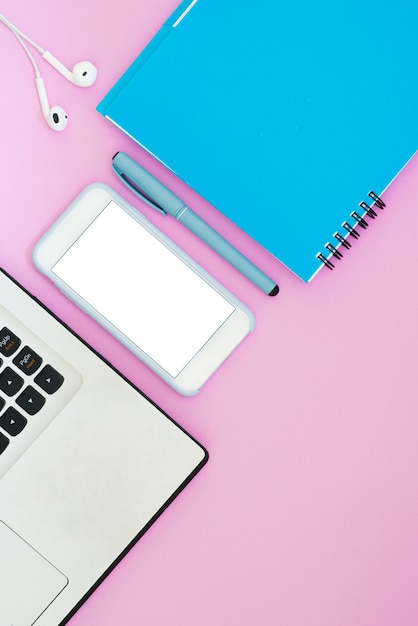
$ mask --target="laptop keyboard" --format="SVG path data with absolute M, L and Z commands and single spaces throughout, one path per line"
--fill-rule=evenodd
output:
M 81 377 L 71 366 L 15 318 L 7 315 L 7 311 L 0 305 L 0 478 L 37 437 L 65 405 L 81 384 Z
M 43 358 L 26 345 L 22 346 L 22 340 L 8 328 L 3 326 L 0 333 L 0 455 L 5 451 L 10 442 L 10 437 L 14 437 L 20 434 L 27 424 L 29 416 L 33 416 L 41 410 L 46 401 L 46 394 L 55 393 L 61 386 L 64 381 L 63 376 L 50 365 L 46 364 L 32 380 L 31 375 L 37 372 L 43 364 Z M 19 410 L 12 405 L 7 407 L 5 411 L 6 401 L 5 397 L 14 399 Z M 31 380 L 32 384 L 27 383 Z

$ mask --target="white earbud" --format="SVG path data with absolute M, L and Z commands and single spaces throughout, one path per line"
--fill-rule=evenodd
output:
M 50 107 L 48 101 L 46 89 L 37 64 L 26 43 L 34 47 L 43 58 L 47 62 L 72 83 L 81 87 L 88 87 L 94 84 L 97 76 L 97 69 L 93 64 L 87 61 L 82 61 L 76 64 L 71 72 L 64 65 L 49 52 L 45 50 L 16 27 L 8 20 L 4 16 L 0 14 L 0 20 L 15 36 L 27 55 L 34 69 L 36 85 L 43 115 L 48 125 L 55 131 L 61 131 L 66 128 L 68 121 L 67 116 L 63 108 L 59 106 Z
M 47 51 L 42 53 L 42 57 L 63 76 L 72 83 L 81 87 L 88 87 L 94 84 L 97 77 L 97 69 L 90 61 L 82 61 L 77 63 L 71 71 L 64 66 L 60 61 L 49 52 Z
M 62 107 L 56 105 L 51 107 L 50 108 L 49 104 L 43 78 L 39 76 L 35 80 L 39 98 L 43 115 L 48 125 L 55 131 L 61 131 L 65 129 L 68 123 L 67 115 Z

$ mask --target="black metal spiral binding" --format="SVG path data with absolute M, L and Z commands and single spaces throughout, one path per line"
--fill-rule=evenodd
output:
M 340 233 L 336 232 L 333 236 L 343 247 L 347 249 L 351 248 L 351 243 L 348 242 Z
M 361 236 L 360 235 L 356 229 L 351 226 L 348 222 L 344 222 L 342 225 L 348 232 L 351 235 L 356 239 L 357 239 Z
M 368 227 L 368 224 L 363 217 L 362 217 L 356 212 L 352 212 L 351 216 L 358 222 L 358 225 L 365 229 Z
M 327 243 L 325 247 L 339 260 L 343 257 L 342 253 L 334 246 L 331 243 Z
M 337 231 L 333 234 L 334 239 L 338 242 L 336 246 L 329 242 L 323 246 L 332 254 L 327 256 L 320 252 L 316 256 L 328 269 L 332 270 L 336 267 L 330 260 L 331 256 L 339 260 L 344 257 L 338 248 L 339 244 L 346 249 L 351 248 L 351 243 L 346 239 L 351 235 L 354 239 L 358 239 L 360 235 L 359 231 L 347 222 L 343 222 L 342 227 L 348 232 L 345 236 Z M 369 226 L 368 222 L 363 218 L 365 216 L 374 220 L 377 216 L 376 207 L 382 210 L 387 206 L 384 202 L 374 191 L 369 191 L 368 196 L 372 201 L 371 206 L 364 201 L 360 202 L 359 207 L 365 212 L 363 216 L 354 210 L 350 215 L 356 222 L 358 227 L 365 229 Z
M 317 256 L 317 258 L 323 262 L 326 267 L 332 270 L 333 270 L 335 266 L 334 266 L 332 262 L 321 253 L 320 252 Z

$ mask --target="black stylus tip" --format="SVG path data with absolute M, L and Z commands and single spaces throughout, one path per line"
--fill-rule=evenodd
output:
M 272 289 L 268 295 L 270 296 L 274 296 L 278 294 L 279 292 L 279 287 L 278 285 L 274 285 L 276 286 Z

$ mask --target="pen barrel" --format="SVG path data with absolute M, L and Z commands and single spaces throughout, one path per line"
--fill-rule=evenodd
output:
M 223 237 L 190 209 L 186 209 L 178 220 L 234 267 L 267 294 L 274 292 L 277 287 L 276 283 L 233 246 Z
M 176 213 L 183 205 L 183 201 L 179 198 L 149 172 L 125 153 L 119 151 L 113 158 L 112 163 L 118 175 L 127 186 L 141 199 L 154 208 L 161 209 L 174 217 Z
M 167 188 L 151 174 L 123 152 L 117 152 L 112 160 L 113 169 L 125 185 L 142 200 L 153 208 L 170 215 L 191 230 L 194 234 L 268 295 L 276 295 L 279 290 L 278 285 L 203 220 L 184 204 L 182 200 Z

